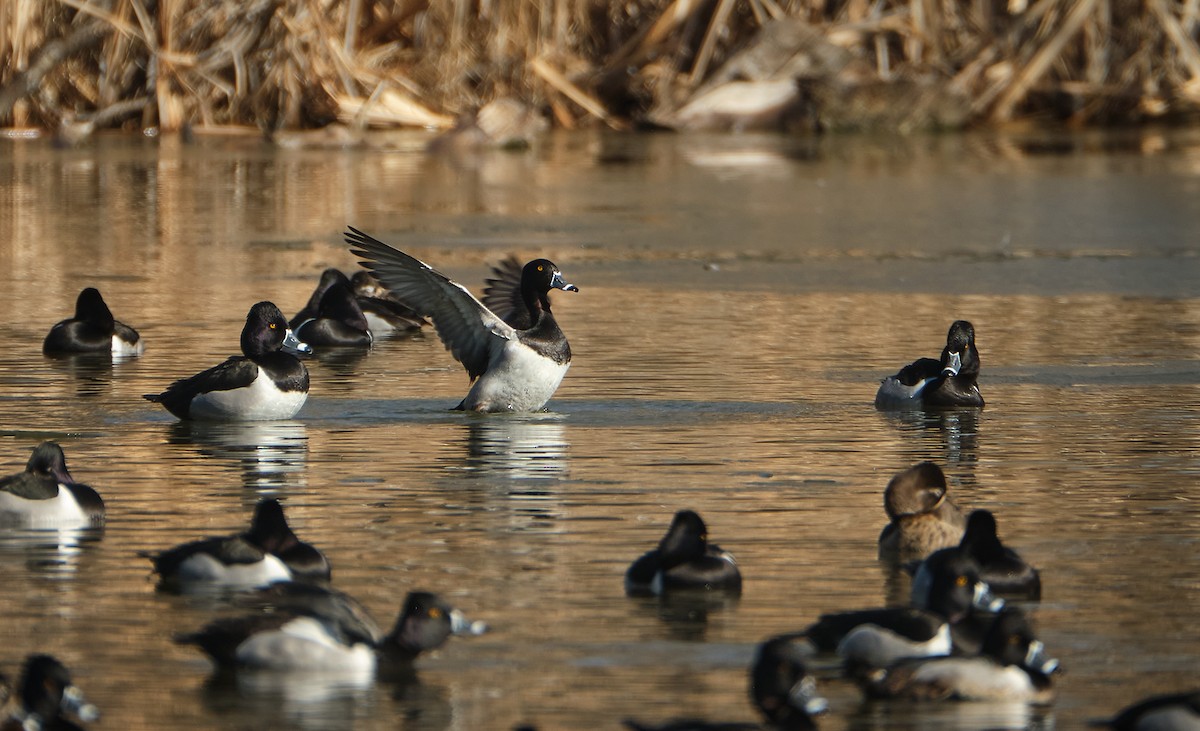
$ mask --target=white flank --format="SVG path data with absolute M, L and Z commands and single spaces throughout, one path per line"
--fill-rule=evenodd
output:
M 266 554 L 263 560 L 249 564 L 224 564 L 208 553 L 197 553 L 182 561 L 175 576 L 179 582 L 189 584 L 211 584 L 235 588 L 250 588 L 268 585 L 275 582 L 291 580 L 292 574 L 285 564 L 273 554 Z
M 139 356 L 143 354 L 145 348 L 143 339 L 139 338 L 136 343 L 129 343 L 118 336 L 114 334 L 112 340 L 111 352 L 114 357 L 128 357 Z
M 528 412 L 541 409 L 554 394 L 568 369 L 570 364 L 559 364 L 537 353 L 515 339 L 506 341 L 498 358 L 473 385 L 462 405 L 466 410 Z
M 259 376 L 248 387 L 224 391 L 213 391 L 195 397 L 191 403 L 189 413 L 192 419 L 258 421 L 288 419 L 295 415 L 305 403 L 308 393 L 299 391 L 281 391 L 267 375 L 260 370 Z
M 71 527 L 89 523 L 88 517 L 70 490 L 59 484 L 57 497 L 43 500 L 35 500 L 19 497 L 5 491 L 0 491 L 0 524 L 36 528 Z
M 376 659 L 374 651 L 362 642 L 349 647 L 340 643 L 328 633 L 322 623 L 310 617 L 300 617 L 289 621 L 278 629 L 254 634 L 238 646 L 236 653 L 239 662 L 249 667 L 282 671 L 343 672 L 354 674 L 374 671 Z
M 914 673 L 913 679 L 920 683 L 931 683 L 944 687 L 953 688 L 960 697 L 969 700 L 1028 700 L 1034 698 L 1037 693 L 1028 674 L 1016 666 L 1000 666 L 984 658 L 947 658 L 925 663 Z
M 918 642 L 872 623 L 855 627 L 842 639 L 837 648 L 837 654 L 845 661 L 853 661 L 865 663 L 874 667 L 887 667 L 899 659 L 907 657 L 924 657 L 949 655 L 952 648 L 952 641 L 948 624 L 943 624 L 930 640 L 923 642 Z

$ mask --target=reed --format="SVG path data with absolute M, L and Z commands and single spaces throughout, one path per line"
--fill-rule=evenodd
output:
M 516 99 L 547 112 L 559 127 L 605 124 L 621 129 L 656 123 L 672 127 L 773 125 L 898 128 L 995 124 L 1030 119 L 1085 125 L 1165 119 L 1194 120 L 1200 104 L 1200 2 L 1193 0 L 918 0 L 526 0 L 521 2 L 430 0 L 4 0 L 0 10 L 0 125 L 87 133 L 100 128 L 157 129 L 256 127 L 267 133 L 320 128 L 339 121 L 351 127 L 401 125 L 445 128 L 496 98 Z

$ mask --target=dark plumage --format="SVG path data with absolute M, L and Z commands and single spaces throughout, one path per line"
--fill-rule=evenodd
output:
M 463 287 L 420 261 L 352 227 L 344 237 L 365 266 L 399 298 L 423 316 L 430 316 L 446 348 L 463 364 L 474 384 L 457 409 L 486 412 L 524 412 L 541 410 L 555 392 L 571 362 L 571 350 L 549 307 L 548 290 L 578 291 L 578 287 L 567 283 L 554 263 L 541 258 L 528 263 L 522 269 L 520 289 L 522 307 L 529 316 L 530 327 L 517 329 L 486 307 Z
M 1025 561 L 1016 551 L 1003 545 L 998 537 L 996 520 L 992 513 L 986 510 L 975 510 L 968 516 L 966 528 L 958 550 L 971 557 L 980 566 L 980 575 L 996 593 L 1009 596 L 1034 600 L 1041 598 L 1041 586 L 1039 572 Z
M 43 731 L 67 731 L 81 728 L 68 717 L 73 717 L 83 722 L 91 722 L 99 719 L 99 713 L 95 706 L 87 702 L 81 690 L 73 684 L 69 671 L 60 661 L 50 655 L 31 655 L 26 659 L 17 688 L 16 707 L 8 718 L 0 718 L 0 731 L 29 731 L 34 728 Z
M 89 486 L 76 482 L 67 469 L 64 452 L 57 443 L 46 441 L 35 447 L 23 472 L 0 479 L 0 522 L 32 526 L 55 526 L 85 523 L 96 525 L 103 523 L 105 518 L 105 506 L 97 492 Z
M 881 532 L 878 541 L 880 559 L 900 563 L 920 560 L 939 549 L 957 545 L 962 538 L 965 522 L 961 512 L 948 497 L 948 485 L 943 471 L 933 462 L 923 462 L 898 473 L 889 481 L 884 493 L 884 506 L 890 522 Z
M 180 419 L 251 420 L 288 419 L 296 414 L 308 398 L 309 374 L 303 363 L 286 349 L 304 353 L 310 349 L 295 338 L 278 308 L 271 302 L 259 302 L 249 310 L 240 340 L 243 356 L 234 356 L 219 365 L 173 383 L 163 393 L 144 395 L 147 400 L 161 404 Z
M 81 291 L 76 302 L 74 317 L 59 322 L 52 327 L 43 342 L 43 352 L 47 355 L 102 352 L 120 356 L 140 355 L 144 350 L 144 344 L 134 329 L 116 320 L 97 289 L 90 287 Z
M 384 287 L 370 272 L 361 269 L 351 277 L 351 284 L 359 305 L 367 319 L 369 328 L 375 338 L 390 333 L 416 332 L 429 323 L 410 307 L 403 303 Z
M 740 593 L 742 578 L 732 555 L 718 546 L 707 543 L 707 530 L 703 519 L 692 510 L 682 510 L 676 513 L 670 526 L 656 549 L 648 552 L 636 560 L 627 571 L 625 579 L 626 591 L 631 594 L 661 594 L 672 590 L 695 589 Z
M 331 573 L 329 562 L 318 549 L 298 539 L 287 523 L 280 503 L 275 499 L 263 499 L 256 507 L 249 530 L 228 536 L 213 537 L 185 543 L 157 554 L 147 553 L 142 555 L 152 560 L 155 572 L 159 574 L 162 588 L 179 590 L 203 587 L 249 588 L 292 579 L 308 581 L 328 581 Z
M 1111 719 L 1092 723 L 1093 726 L 1111 728 L 1120 731 L 1200 731 L 1200 690 L 1183 693 L 1157 695 L 1146 698 L 1124 709 Z
M 296 336 L 307 344 L 320 347 L 370 347 L 373 339 L 368 327 L 367 319 L 357 301 L 348 280 L 338 272 L 341 279 L 328 287 L 320 299 L 316 314 L 294 326 Z
M 980 366 L 979 353 L 975 344 L 975 332 L 971 323 L 960 319 L 952 324 L 947 335 L 947 343 L 938 360 L 922 358 L 905 367 L 896 375 L 883 379 L 876 395 L 875 406 L 879 409 L 967 406 L 983 407 L 984 401 L 977 383 Z

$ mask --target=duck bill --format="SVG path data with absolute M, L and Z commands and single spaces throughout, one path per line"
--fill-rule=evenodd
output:
M 816 682 L 812 677 L 806 676 L 789 691 L 789 702 L 792 707 L 803 709 L 808 715 L 818 715 L 824 713 L 828 710 L 828 701 L 817 693 Z
M 87 701 L 81 689 L 71 684 L 64 689 L 61 705 L 63 711 L 74 715 L 84 722 L 94 722 L 100 718 L 100 713 L 96 706 Z
M 290 328 L 286 332 L 285 339 L 282 347 L 284 351 L 297 355 L 307 355 L 313 352 L 312 347 L 298 338 Z
M 979 581 L 975 584 L 972 602 L 972 607 L 977 610 L 988 612 L 999 612 L 1005 607 L 1006 603 L 1004 599 L 995 596 L 986 582 Z
M 1060 669 L 1060 665 L 1057 659 L 1046 656 L 1044 645 L 1041 641 L 1034 640 L 1030 645 L 1024 663 L 1026 667 L 1037 670 L 1043 674 L 1048 676 L 1056 672 Z
M 476 636 L 481 635 L 488 631 L 488 625 L 481 621 L 471 621 L 459 610 L 455 609 L 450 612 L 451 630 L 454 635 L 465 635 Z
M 943 366 L 941 374 L 943 378 L 957 376 L 962 367 L 961 356 L 958 352 L 951 352 L 949 355 L 949 362 Z
M 579 288 L 575 285 L 566 282 L 559 271 L 555 271 L 552 277 L 550 286 L 564 291 L 578 292 Z

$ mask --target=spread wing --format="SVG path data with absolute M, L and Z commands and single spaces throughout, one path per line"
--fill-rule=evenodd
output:
M 490 310 L 507 323 L 517 329 L 528 329 L 532 324 L 528 311 L 523 300 L 520 288 L 523 266 L 515 257 L 509 256 L 493 268 L 493 276 L 485 279 L 485 286 L 482 303 Z
M 432 320 L 444 345 L 464 366 L 473 380 L 486 372 L 492 349 L 497 342 L 496 338 L 511 339 L 516 338 L 516 331 L 480 302 L 466 289 L 422 262 L 350 226 L 344 237 L 354 255 L 364 258 L 362 262 L 398 299 L 408 304 L 419 314 Z

